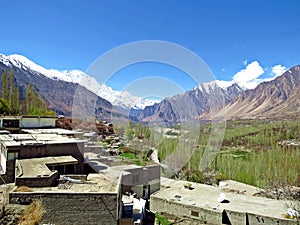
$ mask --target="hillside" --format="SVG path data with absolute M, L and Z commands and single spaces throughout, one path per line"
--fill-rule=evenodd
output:
M 24 98 L 27 84 L 31 83 L 42 98 L 48 103 L 50 108 L 54 110 L 57 114 L 61 114 L 67 116 L 72 116 L 72 111 L 78 112 L 82 115 L 94 113 L 95 110 L 101 118 L 109 119 L 112 108 L 111 103 L 95 94 L 83 87 L 78 84 L 59 80 L 51 79 L 43 74 L 33 70 L 21 63 L 17 64 L 11 63 L 10 61 L 6 61 L 0 60 L 0 74 L 2 74 L 4 70 L 10 71 L 12 68 L 14 71 L 15 79 L 14 81 L 16 86 L 19 87 L 21 98 Z M 77 102 L 83 102 L 80 104 L 73 104 L 75 94 Z M 76 94 L 77 91 L 80 95 Z
M 138 117 L 140 121 L 160 120 L 169 122 L 174 123 L 186 120 L 198 118 L 201 114 L 207 111 L 211 108 L 223 106 L 223 107 L 240 93 L 244 90 L 236 84 L 232 84 L 231 86 L 221 87 L 218 81 L 212 81 L 212 82 L 200 84 L 192 90 L 186 92 L 182 94 L 176 95 L 170 98 L 165 99 L 159 103 L 155 104 L 152 106 L 148 106 L 140 113 Z
M 258 118 L 281 117 L 299 117 L 300 109 L 300 85 L 300 66 L 295 66 L 287 71 L 282 75 L 273 80 L 268 82 L 264 82 L 258 85 L 255 89 L 251 90 L 247 90 L 239 95 L 226 106 L 227 118 Z

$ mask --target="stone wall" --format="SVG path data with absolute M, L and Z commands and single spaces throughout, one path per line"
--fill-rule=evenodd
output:
M 8 205 L 4 207 L 0 207 L 0 224 L 3 225 L 10 225 L 19 224 L 19 220 L 22 214 L 26 208 L 28 206 L 21 205 L 17 205 L 11 204 L 13 205 Z
M 10 203 L 28 204 L 35 199 L 40 199 L 44 208 L 46 211 L 42 219 L 41 224 L 52 224 L 61 225 L 59 224 L 68 225 L 110 225 L 117 224 L 117 208 L 118 202 L 117 197 L 117 193 L 56 193 L 52 192 L 46 193 L 39 192 L 21 193 L 12 192 L 10 195 Z

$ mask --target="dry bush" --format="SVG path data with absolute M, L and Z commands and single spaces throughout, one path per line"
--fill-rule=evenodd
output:
M 261 196 L 273 199 L 280 200 L 278 199 L 291 200 L 295 200 L 299 201 L 300 199 L 300 189 L 293 186 L 287 181 L 283 181 L 276 178 L 277 179 L 269 179 L 268 181 L 268 185 L 266 185 L 264 189 L 259 190 L 259 191 L 257 194 L 257 196 Z
M 13 191 L 15 192 L 33 192 L 33 190 L 27 186 L 20 186 L 15 190 Z
M 45 212 L 45 211 L 40 200 L 36 200 L 31 203 L 23 213 L 20 218 L 19 223 L 19 225 L 38 225 L 38 224 L 40 221 Z

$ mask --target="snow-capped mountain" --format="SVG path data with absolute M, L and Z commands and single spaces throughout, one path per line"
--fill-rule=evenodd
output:
M 216 80 L 209 82 L 200 84 L 193 89 L 166 99 L 165 99 L 159 103 L 152 106 L 148 106 L 138 115 L 139 121 L 149 121 L 154 120 L 156 121 L 161 120 L 170 122 L 174 123 L 188 119 L 193 118 L 198 118 L 201 114 L 205 112 L 211 108 L 219 107 L 223 107 L 232 100 L 239 94 L 244 91 L 239 85 L 233 82 L 221 81 Z
M 74 118 L 84 119 L 92 114 L 104 120 L 108 120 L 110 119 L 114 109 L 111 103 L 76 83 L 63 81 L 56 79 L 52 79 L 42 73 L 43 71 L 47 74 L 48 71 L 26 59 L 25 57 L 15 56 L 7 57 L 0 54 L 0 75 L 5 71 L 14 71 L 14 83 L 19 89 L 21 99 L 25 99 L 27 86 L 30 82 L 43 100 L 48 104 L 49 108 L 56 112 L 59 115 L 71 116 Z M 75 94 L 80 90 L 80 96 Z M 124 115 L 118 114 L 121 118 Z M 72 114 L 76 111 L 76 115 Z M 75 104 L 74 103 L 74 99 L 76 99 Z M 56 74 L 60 75 L 62 74 L 58 73 Z
M 10 55 L 6 55 L 0 54 L 0 62 L 7 66 L 12 65 L 15 67 L 25 70 L 30 70 L 42 74 L 51 79 L 64 81 L 79 84 L 94 93 L 110 102 L 114 105 L 122 108 L 128 110 L 132 108 L 142 109 L 147 106 L 155 104 L 160 101 L 155 100 L 143 99 L 143 98 L 131 95 L 128 91 L 120 91 L 114 90 L 110 87 L 104 84 L 100 84 L 96 79 L 90 76 L 84 72 L 79 70 L 66 70 L 60 71 L 53 69 L 47 69 L 35 63 L 24 56 L 16 54 Z
M 199 84 L 199 85 L 194 88 L 194 90 L 196 90 L 198 89 L 199 91 L 209 93 L 216 90 L 216 88 L 220 88 L 224 90 L 226 90 L 226 89 L 234 84 L 234 81 L 226 81 L 218 80 L 214 80 L 209 82 Z M 238 87 L 242 89 L 240 86 Z

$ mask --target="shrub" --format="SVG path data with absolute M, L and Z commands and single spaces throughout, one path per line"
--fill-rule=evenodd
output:
M 40 221 L 45 212 L 45 211 L 40 200 L 36 200 L 31 203 L 23 213 L 20 218 L 19 223 L 19 225 L 38 225 L 38 224 Z
M 18 187 L 17 188 L 17 189 L 13 191 L 16 192 L 32 192 L 34 191 L 27 186 L 20 186 Z

